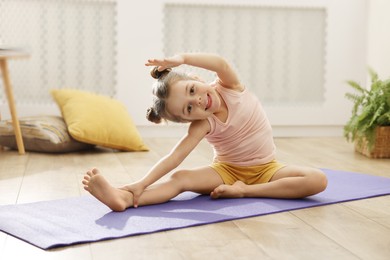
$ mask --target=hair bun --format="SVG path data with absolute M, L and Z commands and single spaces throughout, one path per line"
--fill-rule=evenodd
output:
M 170 72 L 171 70 L 170 68 L 164 69 L 166 70 L 160 71 L 158 70 L 158 66 L 155 66 L 150 72 L 151 76 L 156 79 L 158 79 Z
M 148 108 L 146 114 L 146 118 L 150 121 L 154 123 L 159 124 L 162 120 L 161 116 L 157 114 L 157 113 L 153 107 L 149 107 L 151 108 Z

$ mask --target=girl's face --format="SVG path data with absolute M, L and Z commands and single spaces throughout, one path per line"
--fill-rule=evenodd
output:
M 215 88 L 203 82 L 192 80 L 180 80 L 171 85 L 170 94 L 167 100 L 167 108 L 168 112 L 181 118 L 186 121 L 203 120 L 220 110 L 221 104 L 221 99 Z

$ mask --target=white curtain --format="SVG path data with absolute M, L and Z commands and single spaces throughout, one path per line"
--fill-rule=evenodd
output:
M 19 104 L 29 104 L 34 103 L 45 104 L 53 102 L 49 94 L 50 89 L 67 87 L 87 90 L 113 96 L 116 90 L 116 13 L 116 2 L 111 0 L 0 0 L 0 46 L 23 48 L 31 54 L 30 58 L 21 60 L 13 60 L 9 64 L 15 95 Z M 4 103 L 4 95 L 0 95 Z

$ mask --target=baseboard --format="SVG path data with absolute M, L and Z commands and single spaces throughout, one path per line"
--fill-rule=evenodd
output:
M 274 137 L 339 137 L 343 135 L 343 126 L 327 126 L 321 125 L 323 126 L 273 126 Z M 137 127 L 142 137 L 180 137 L 184 135 L 187 131 L 188 125 L 155 125 L 157 126 L 149 125 L 151 126 L 142 125 Z

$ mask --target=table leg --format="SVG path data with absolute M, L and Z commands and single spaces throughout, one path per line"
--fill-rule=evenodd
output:
M 3 146 L 0 145 L 0 152 L 4 150 Z M 0 122 L 1 120 L 1 110 L 0 112 Z
M 22 136 L 18 118 L 17 115 L 13 92 L 12 87 L 10 81 L 6 59 L 1 59 L 0 61 L 0 65 L 2 73 L 4 84 L 6 94 L 10 111 L 11 113 L 13 126 L 17 145 L 19 153 L 20 154 L 25 154 L 25 151 Z

